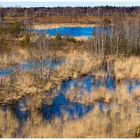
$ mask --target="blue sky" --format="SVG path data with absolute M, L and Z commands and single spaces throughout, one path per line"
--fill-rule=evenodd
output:
M 68 2 L 68 0 L 66 0 L 62 2 L 61 0 L 57 0 L 57 2 L 53 0 L 52 1 L 52 2 L 48 0 L 47 2 L 45 1 L 40 1 L 40 2 L 36 0 L 33 0 L 36 2 L 30 1 L 25 0 L 19 1 L 10 1 L 12 0 L 8 1 L 4 2 L 5 1 L 0 0 L 0 6 L 3 7 L 12 7 L 10 6 L 15 7 L 15 6 L 22 7 L 52 7 L 61 6 L 59 7 L 71 6 L 75 7 L 76 6 L 92 6 L 90 7 L 99 6 L 107 6 L 105 5 L 114 6 L 140 6 L 140 0 L 133 0 L 135 1 L 127 0 L 109 0 L 103 1 L 105 0 L 100 0 L 96 1 L 92 0 L 92 3 L 91 1 L 87 1 L 85 0 L 76 2 L 72 1 L 73 2 Z

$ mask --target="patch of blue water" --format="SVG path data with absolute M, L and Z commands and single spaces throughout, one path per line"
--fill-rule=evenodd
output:
M 102 86 L 106 86 L 110 91 L 114 90 L 115 86 L 115 81 L 114 83 L 113 78 L 108 76 L 105 80 L 98 80 L 94 81 L 94 79 L 92 76 L 88 76 L 86 77 L 75 80 L 72 80 L 64 82 L 61 86 L 61 88 L 58 92 L 56 97 L 53 99 L 53 103 L 51 105 L 43 104 L 41 110 L 42 115 L 44 119 L 49 120 L 49 121 L 56 117 L 61 119 L 63 122 L 64 115 L 68 114 L 68 119 L 78 118 L 82 117 L 94 109 L 92 105 L 84 105 L 78 102 L 71 102 L 65 97 L 72 85 L 75 89 L 85 90 L 90 93 L 93 87 L 94 88 L 98 88 Z M 14 107 L 14 112 L 16 116 L 19 120 L 25 120 L 28 118 L 29 114 L 29 112 L 25 110 L 24 112 L 22 109 L 25 105 L 26 107 L 26 102 L 24 101 L 19 102 L 21 103 L 16 103 Z M 103 102 L 98 102 L 97 104 L 100 111 L 101 112 L 105 112 L 110 111 L 113 106 L 112 104 L 107 104 Z M 136 81 L 135 84 L 134 84 L 129 87 L 139 87 L 140 85 L 140 81 Z M 106 85 L 104 84 L 105 82 L 106 84 Z M 82 97 L 82 94 L 81 95 Z
M 64 62 L 63 61 L 57 62 L 55 62 L 50 60 L 46 60 L 44 61 L 40 62 L 42 63 L 32 62 L 24 63 L 19 66 L 19 71 L 24 72 L 26 72 L 34 70 L 34 68 L 39 68 L 37 69 L 41 68 L 41 66 L 45 67 L 46 68 L 47 67 L 52 69 L 56 69 L 58 66 L 63 64 Z M 0 77 L 7 77 L 11 75 L 12 73 L 16 71 L 16 67 L 11 67 L 13 68 L 9 68 L 1 70 L 0 71 Z
M 102 112 L 103 112 L 104 104 L 103 102 L 99 102 L 98 105 L 99 110 Z
M 97 81 L 94 81 L 95 88 L 98 89 L 103 85 L 103 82 L 99 80 L 95 80 Z
M 28 30 L 28 32 L 35 33 L 41 35 L 47 35 L 48 34 L 47 30 L 41 30 L 43 29 L 39 30 Z
M 41 111 L 44 119 L 51 120 L 56 117 L 61 119 L 62 121 L 64 117 L 67 113 L 69 119 L 74 119 L 72 118 L 78 117 L 78 118 L 82 117 L 93 109 L 93 107 L 89 105 L 87 106 L 82 105 L 81 103 L 77 103 L 69 102 L 68 99 L 65 98 L 65 95 L 61 94 L 57 95 L 53 101 L 52 105 L 43 105 Z
M 62 61 L 50 61 L 52 60 L 48 61 L 50 60 L 47 60 L 43 61 L 44 66 L 46 66 L 52 69 L 55 69 L 59 66 L 64 64 L 66 62 Z
M 108 75 L 106 79 L 105 85 L 108 90 L 113 91 L 115 90 L 115 81 L 113 77 Z
M 65 96 L 68 91 L 69 91 L 71 86 L 73 85 L 73 87 L 78 89 L 79 85 L 82 91 L 86 89 L 90 94 L 92 88 L 98 84 L 98 86 L 96 87 L 105 86 L 104 83 L 104 82 L 108 82 L 107 88 L 114 90 L 114 85 L 115 83 L 112 84 L 112 79 L 109 77 L 104 81 L 94 81 L 93 77 L 89 76 L 76 80 L 72 80 L 64 82 L 61 86 L 61 88 L 57 95 L 54 99 L 52 105 L 46 105 L 46 104 L 42 106 L 41 111 L 42 115 L 44 119 L 51 120 L 56 117 L 61 119 L 63 122 L 63 118 L 65 114 L 67 114 L 69 119 L 78 118 L 82 117 L 94 109 L 92 105 L 88 105 L 86 106 L 80 103 L 76 102 L 70 102 Z M 16 116 L 19 120 L 26 120 L 28 117 L 29 116 L 29 112 L 25 110 L 24 112 L 22 109 L 25 105 L 26 107 L 26 103 L 25 101 L 21 101 L 21 102 L 15 104 L 14 107 L 14 112 Z M 111 110 L 112 106 L 112 105 L 104 103 L 105 102 L 98 102 L 97 104 L 100 111 L 101 112 L 107 111 Z M 138 81 L 137 80 L 133 86 L 133 87 L 138 86 L 140 86 L 140 82 Z M 111 82 L 105 81 L 107 80 L 111 81 Z
M 103 113 L 103 112 L 107 112 L 112 110 L 113 108 L 114 107 L 118 104 L 115 104 L 115 102 L 107 104 L 107 103 L 100 101 L 96 103 L 97 108 L 98 106 L 99 111 Z
M 21 121 L 26 121 L 29 116 L 29 112 L 26 108 L 26 100 L 24 99 L 20 100 L 22 101 L 17 102 L 12 106 L 13 112 L 17 119 Z
M 67 81 L 63 83 L 62 83 L 60 92 L 63 93 L 67 94 L 71 87 L 73 86 L 75 90 L 76 89 L 80 89 L 81 93 L 81 94 L 85 92 L 83 91 L 88 91 L 86 92 L 90 94 L 92 89 L 94 89 L 92 88 L 98 89 L 103 86 L 105 86 L 108 90 L 113 91 L 115 90 L 115 82 L 113 77 L 109 76 L 106 79 L 102 80 L 93 80 L 95 79 L 91 76 L 88 76 L 86 77 L 74 80 Z
M 135 83 L 136 88 L 137 87 L 140 87 L 140 80 L 137 80 Z
M 85 78 L 82 80 L 82 91 L 85 90 L 89 93 L 91 92 L 93 85 L 93 78 L 89 76 Z
M 62 84 L 61 87 L 60 91 L 58 91 L 58 94 L 53 101 L 52 105 L 44 105 L 42 106 L 42 115 L 43 115 L 43 118 L 46 118 L 47 120 L 51 120 L 52 118 L 58 117 L 58 118 L 61 118 L 63 120 L 64 114 L 68 114 L 68 118 L 74 118 L 74 117 L 78 117 L 78 118 L 84 116 L 86 113 L 90 112 L 93 109 L 93 106 L 91 105 L 86 106 L 82 104 L 77 102 L 76 104 L 75 102 L 70 102 L 68 99 L 67 100 L 65 96 L 69 91 L 72 85 L 74 89 L 80 89 L 81 93 L 83 93 L 86 90 L 87 92 L 90 93 L 92 89 L 95 86 L 96 89 L 96 85 L 98 88 L 99 86 L 104 86 L 104 83 L 105 81 L 108 82 L 106 86 L 109 90 L 114 90 L 115 87 L 114 86 L 115 83 L 113 82 L 113 79 L 110 78 L 109 76 L 105 81 L 102 82 L 100 81 L 98 83 L 97 81 L 94 82 L 94 78 L 92 76 L 87 76 L 88 77 L 81 78 L 76 80 L 70 80 L 70 81 L 67 81 Z M 108 106 L 105 106 L 105 103 L 101 102 L 98 104 L 99 105 L 99 110 L 102 111 L 106 108 L 106 109 L 109 109 L 109 107 Z M 106 81 L 106 80 L 109 80 L 109 81 Z M 97 86 L 97 84 L 100 84 Z M 77 94 L 76 92 L 75 94 Z M 81 94 L 81 96 L 83 95 Z
M 8 68 L 6 69 L 0 70 L 0 76 L 1 78 L 4 77 L 10 76 L 14 71 L 14 69 L 12 68 Z
M 140 88 L 140 81 L 138 80 L 134 81 L 136 82 L 128 81 L 126 82 L 129 95 L 131 95 L 132 91 L 136 89 L 136 88 Z
M 46 67 L 53 69 L 54 69 L 59 65 L 63 64 L 63 62 L 62 61 L 58 62 L 56 62 L 49 60 L 45 60 L 40 63 L 34 62 L 25 63 L 20 66 L 20 70 L 23 71 L 32 71 L 35 67 L 38 68 L 43 67 L 41 66 Z
M 90 27 L 63 27 L 59 28 L 55 28 L 44 30 L 32 30 L 30 31 L 41 35 L 48 35 L 52 37 L 54 37 L 58 34 L 59 34 L 64 37 L 64 36 L 69 35 L 67 36 L 78 37 L 83 37 L 85 38 L 92 37 L 94 33 L 98 30 L 100 32 L 104 32 L 106 29 L 102 27 L 98 28 Z
M 70 81 L 67 81 L 63 83 L 62 83 L 60 92 L 65 93 L 67 93 L 70 89 L 74 81 L 72 80 L 68 80 Z
M 25 63 L 20 65 L 20 70 L 25 72 L 30 71 L 32 71 L 34 69 L 35 65 L 35 63 L 31 62 L 29 63 Z
M 80 89 L 81 93 L 82 93 L 86 90 L 89 94 L 91 92 L 92 86 L 93 77 L 89 76 L 87 76 L 87 77 L 74 80 L 70 80 L 63 83 L 62 83 L 60 92 L 64 94 L 67 94 L 71 87 L 74 87 L 74 89 Z

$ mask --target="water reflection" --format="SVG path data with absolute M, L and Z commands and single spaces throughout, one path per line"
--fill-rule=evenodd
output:
M 80 90 L 81 95 L 84 91 L 86 91 L 90 94 L 92 90 L 102 88 L 100 87 L 104 87 L 111 91 L 114 91 L 115 87 L 115 82 L 113 78 L 114 77 L 107 76 L 107 78 L 105 79 L 95 80 L 93 76 L 86 76 L 88 77 L 81 78 L 74 80 L 67 81 L 62 84 L 60 92 L 61 92 L 65 94 L 69 93 L 68 92 L 71 88 L 72 86 L 75 89 L 79 89 L 77 90 L 81 89 Z
M 27 120 L 28 116 L 29 118 L 29 113 L 30 113 L 28 109 L 27 108 L 26 99 L 25 98 L 17 102 L 12 105 L 12 109 L 15 116 L 18 120 L 22 122 L 23 121 Z
M 43 118 L 47 118 L 45 119 L 50 120 L 53 118 L 57 117 L 61 118 L 62 121 L 65 114 L 69 115 L 68 116 L 68 118 L 80 117 L 84 116 L 84 115 L 92 110 L 93 110 L 93 105 L 85 105 L 81 103 L 77 102 L 71 102 L 65 97 L 68 93 L 72 86 L 75 90 L 80 90 L 81 96 L 83 95 L 84 91 L 85 91 L 89 94 L 91 94 L 91 90 L 93 90 L 102 86 L 106 85 L 106 88 L 108 88 L 108 90 L 114 90 L 114 81 L 113 83 L 110 77 L 108 82 L 107 80 L 108 78 L 108 76 L 106 80 L 100 81 L 95 81 L 95 79 L 91 76 L 87 76 L 87 77 L 76 79 L 78 80 L 72 80 L 64 82 L 61 86 L 60 92 L 59 90 L 57 94 L 57 95 L 54 99 L 52 104 L 51 105 L 43 104 L 42 109 L 41 108 L 42 112 Z M 105 106 L 104 103 L 100 102 L 99 105 L 100 111 L 102 111 L 104 106 Z M 107 81 L 108 83 L 109 84 L 103 84 Z M 78 93 L 73 93 L 76 94 Z M 109 82 L 110 81 L 110 84 Z
M 93 107 L 89 105 L 87 106 L 82 105 L 81 103 L 77 103 L 69 102 L 68 99 L 65 98 L 65 95 L 61 94 L 57 95 L 53 101 L 52 105 L 43 105 L 41 110 L 42 112 L 43 118 L 48 119 L 46 120 L 50 120 L 56 117 L 61 118 L 59 119 L 63 120 L 64 116 L 65 115 L 67 114 L 69 119 L 71 119 L 75 117 L 78 117 L 79 118 L 83 116 L 87 113 L 91 111 Z
M 77 94 L 77 91 L 79 91 L 82 98 L 83 94 L 84 96 L 85 90 L 88 95 L 92 94 L 92 92 L 91 91 L 100 89 L 101 87 L 105 87 L 108 91 L 109 92 L 113 93 L 115 89 L 115 81 L 113 77 L 108 75 L 105 79 L 103 79 L 95 80 L 94 76 L 88 76 L 74 80 L 70 80 L 63 83 L 62 83 L 61 87 L 59 91 L 57 91 L 56 95 L 52 100 L 52 104 L 42 104 L 41 109 L 41 113 L 44 119 L 51 120 L 55 118 L 55 117 L 59 118 L 63 121 L 65 115 L 67 114 L 68 119 L 78 118 L 82 117 L 86 114 L 93 110 L 95 106 L 98 107 L 99 111 L 102 112 L 106 112 L 112 110 L 115 105 L 117 105 L 113 102 L 109 103 L 108 104 L 101 101 L 99 101 L 93 105 L 94 104 L 87 105 L 83 104 L 80 102 L 73 102 L 66 98 L 66 96 L 72 88 L 74 89 L 73 92 L 73 94 Z M 12 105 L 13 111 L 17 119 L 21 121 L 21 120 L 26 121 L 29 116 L 30 112 L 31 111 L 27 110 L 26 98 L 25 98 L 17 102 Z M 135 89 L 139 87 L 140 87 L 140 81 L 127 81 L 128 89 L 128 90 L 130 93 Z M 139 100 L 135 103 L 139 105 Z M 138 109 L 136 110 L 139 110 L 139 106 L 137 107 Z
M 125 83 L 127 83 L 127 87 L 129 95 L 131 95 L 132 91 L 138 88 L 140 88 L 140 80 L 132 81 L 129 80 Z
M 38 69 L 42 68 L 40 67 L 50 68 L 48 69 L 53 69 L 58 68 L 56 67 L 64 63 L 63 61 L 58 61 L 58 62 L 50 60 L 46 60 L 39 63 L 37 62 L 29 62 L 21 64 L 21 65 L 10 68 L 5 69 L 1 70 L 0 71 L 0 75 L 1 79 L 3 77 L 7 77 L 11 75 L 17 70 L 23 72 L 33 71 L 35 68 Z
M 104 32 L 107 31 L 111 32 L 111 28 L 109 29 L 108 29 L 101 27 L 97 28 L 93 27 L 62 27 L 58 28 L 47 29 L 35 30 L 28 30 L 31 32 L 36 33 L 40 35 L 48 35 L 52 37 L 54 37 L 58 34 L 59 34 L 64 37 L 65 36 L 80 37 L 88 38 L 93 36 L 96 31 L 100 32 Z

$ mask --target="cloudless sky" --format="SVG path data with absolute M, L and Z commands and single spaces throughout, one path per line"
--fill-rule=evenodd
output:
M 55 7 L 59 6 L 61 7 L 70 6 L 74 7 L 79 6 L 92 6 L 90 7 L 99 6 L 107 6 L 105 5 L 112 6 L 140 6 L 140 0 L 132 0 L 134 1 L 130 0 L 97 0 L 99 1 L 91 0 L 93 1 L 89 0 L 90 1 L 86 0 L 81 0 L 83 1 L 77 0 L 77 2 L 75 2 L 72 0 L 66 0 L 62 2 L 62 0 L 57 0 L 57 2 L 54 0 L 50 1 L 52 0 L 41 1 L 41 0 L 39 1 L 37 0 L 31 1 L 24 0 L 20 1 L 22 0 L 14 1 L 10 0 L 8 1 L 0 0 L 0 6 L 3 7 L 16 7 L 14 6 L 21 7 Z M 73 2 L 68 2 L 71 1 Z

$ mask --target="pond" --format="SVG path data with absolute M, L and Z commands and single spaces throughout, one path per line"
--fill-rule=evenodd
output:
M 93 27 L 62 27 L 58 28 L 47 29 L 41 30 L 32 30 L 30 31 L 41 35 L 48 35 L 52 37 L 54 37 L 58 34 L 60 34 L 62 37 L 67 36 L 77 37 L 88 38 L 93 36 L 95 32 L 96 33 L 97 31 L 101 32 L 108 31 L 106 30 L 110 31 L 110 29 L 106 29 L 102 27 L 97 28 Z
M 52 103 L 51 104 L 43 103 L 40 109 L 40 114 L 45 120 L 50 121 L 53 119 L 58 118 L 63 122 L 64 117 L 66 114 L 68 119 L 80 118 L 84 116 L 93 110 L 96 106 L 100 112 L 103 113 L 109 111 L 113 109 L 113 107 L 117 105 L 115 102 L 107 103 L 106 103 L 102 101 L 97 101 L 96 103 L 92 104 L 83 104 L 82 102 L 74 101 L 70 101 L 67 97 L 67 93 L 68 95 L 71 88 L 72 87 L 74 87 L 74 91 L 73 91 L 75 95 L 79 93 L 77 92 L 80 92 L 81 100 L 83 95 L 84 97 L 84 91 L 88 96 L 91 94 L 95 94 L 91 91 L 97 90 L 97 92 L 100 88 L 105 87 L 108 91 L 108 93 L 113 94 L 115 89 L 115 82 L 110 76 L 110 80 L 108 77 L 106 79 L 96 80 L 95 80 L 93 76 L 88 76 L 81 78 L 64 82 L 61 86 L 60 90 L 57 91 L 56 96 L 52 99 Z M 15 116 L 20 120 L 24 120 L 24 121 L 28 118 L 30 113 L 31 113 L 30 110 L 23 111 L 24 109 L 22 108 L 26 108 L 26 100 L 28 100 L 27 98 L 23 98 L 25 99 L 21 100 L 15 104 L 14 103 L 13 109 Z M 137 88 L 140 88 L 140 81 L 134 81 L 132 86 L 132 81 L 125 81 L 127 82 L 123 83 L 127 85 L 127 89 L 128 95 L 134 90 Z M 139 104 L 140 102 L 140 100 L 137 100 L 137 104 Z M 138 109 L 137 111 L 139 112 L 140 110 Z
M 68 119 L 79 118 L 83 117 L 85 115 L 90 112 L 96 107 L 102 112 L 106 111 L 111 110 L 115 103 L 113 103 L 107 104 L 101 101 L 96 102 L 96 104 L 84 104 L 81 100 L 85 93 L 89 96 L 94 93 L 92 91 L 96 90 L 97 91 L 101 89 L 101 88 L 105 88 L 111 96 L 113 94 L 117 85 L 113 76 L 109 73 L 108 74 L 105 78 L 95 79 L 94 75 L 90 75 L 86 76 L 73 80 L 69 80 L 62 83 L 60 89 L 56 91 L 56 96 L 52 99 L 51 104 L 47 104 L 42 103 L 42 105 L 40 109 L 40 113 L 44 119 L 50 121 L 56 117 L 63 121 L 63 119 L 66 114 L 68 115 Z M 30 62 L 19 65 L 19 70 L 25 72 L 30 71 L 34 69 L 34 67 L 38 67 L 38 68 L 43 65 L 43 66 L 48 67 L 54 69 L 58 66 L 64 63 L 64 61 L 57 62 L 53 61 L 45 60 L 46 61 L 42 61 L 42 63 Z M 25 121 L 30 115 L 30 110 L 26 110 L 26 106 L 27 106 L 26 102 L 27 98 L 21 100 L 13 105 L 12 104 L 13 112 L 17 119 Z M 140 88 L 140 80 L 133 81 L 131 80 L 124 80 L 122 84 L 126 85 L 128 95 L 131 96 L 132 91 L 138 88 Z M 16 68 L 12 67 L 14 68 L 5 69 L 0 71 L 0 77 L 8 76 L 14 72 Z M 80 95 L 80 100 L 72 101 L 67 98 L 68 93 L 71 96 L 78 94 Z M 136 102 L 139 102 L 136 104 L 140 103 L 140 100 Z M 72 93 L 70 92 L 71 90 L 72 88 Z M 96 91 L 95 94 L 97 94 Z

